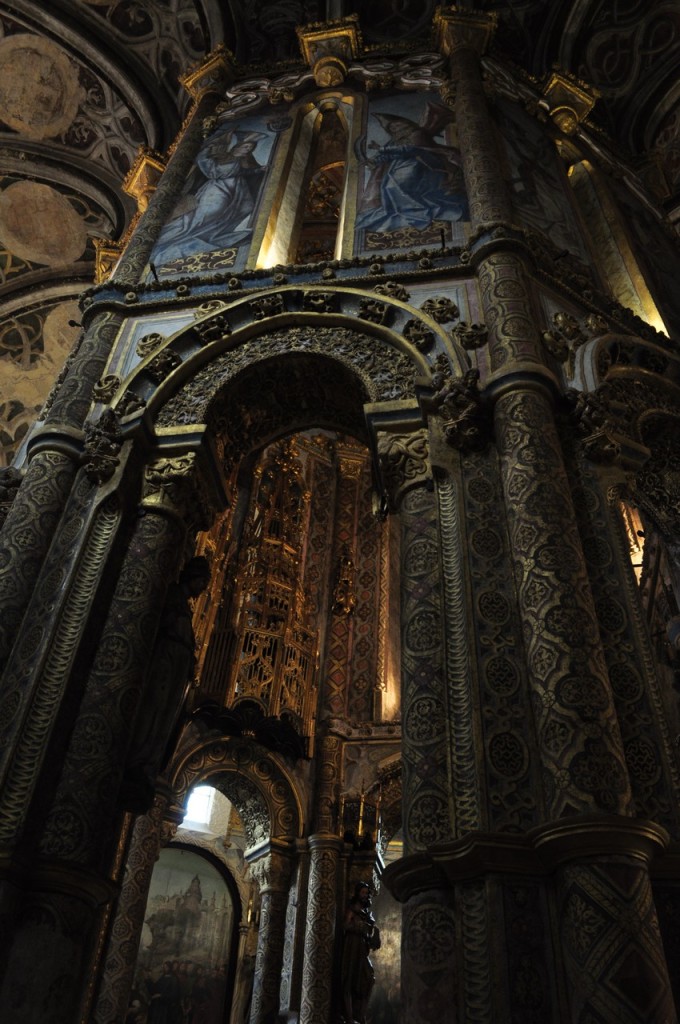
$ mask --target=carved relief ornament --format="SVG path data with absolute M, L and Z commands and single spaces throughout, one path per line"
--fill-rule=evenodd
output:
M 147 466 L 145 474 L 143 504 L 145 508 L 176 516 L 198 529 L 207 529 L 211 521 L 213 510 L 206 486 L 198 465 L 198 457 L 194 451 L 179 456 L 158 458 Z
M 431 471 L 427 433 L 424 428 L 410 433 L 395 433 L 379 432 L 377 436 L 378 457 L 382 481 L 389 509 L 392 513 L 398 511 L 405 494 L 414 487 L 426 484 L 431 478 Z

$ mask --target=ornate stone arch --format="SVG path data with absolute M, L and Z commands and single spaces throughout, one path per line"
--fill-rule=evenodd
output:
M 228 302 L 212 300 L 195 309 L 195 322 L 168 338 L 152 333 L 139 341 L 126 378 L 110 375 L 101 382 L 96 396 L 132 427 L 137 419 L 166 426 L 200 422 L 212 396 L 241 370 L 274 356 L 297 353 L 323 355 L 345 366 L 364 386 L 368 403 L 414 399 L 417 378 L 429 379 L 432 360 L 436 352 L 445 354 L 455 374 L 467 369 L 466 357 L 437 320 L 394 296 L 351 288 L 336 288 L 283 286 Z
M 420 390 L 431 383 L 435 360 L 440 370 L 443 360 L 453 375 L 462 375 L 468 368 L 467 356 L 441 325 L 458 313 L 448 298 L 428 299 L 420 310 L 407 303 L 408 293 L 398 284 L 382 281 L 373 292 L 350 287 L 286 286 L 240 297 L 229 303 L 217 298 L 196 307 L 194 322 L 167 338 L 155 333 L 142 337 L 126 360 L 127 376 L 108 375 L 99 382 L 95 397 L 114 412 L 126 438 L 155 436 L 159 449 L 176 455 L 203 447 L 205 437 L 220 438 L 222 466 L 284 433 L 316 425 L 344 431 L 374 444 L 376 463 L 383 471 L 385 492 L 403 492 L 429 474 L 424 417 L 419 405 Z M 249 391 L 240 420 L 236 407 L 244 389 Z M 264 384 L 271 385 L 268 395 L 257 398 Z
M 199 783 L 209 783 L 222 792 L 234 805 L 240 813 L 250 848 L 273 838 L 290 844 L 303 833 L 304 817 L 301 797 L 290 775 L 277 756 L 248 740 L 215 734 L 201 740 L 188 749 L 181 750 L 167 771 L 171 785 L 180 800 L 184 802 L 191 787 Z

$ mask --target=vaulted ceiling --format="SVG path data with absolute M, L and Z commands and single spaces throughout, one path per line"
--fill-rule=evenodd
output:
M 134 204 L 120 186 L 140 144 L 162 152 L 171 143 L 186 113 L 188 98 L 177 77 L 219 43 L 225 43 L 248 73 L 276 62 L 283 67 L 300 59 L 295 27 L 356 11 L 366 43 L 405 49 L 430 47 L 434 0 L 204 0 L 0 0 L 0 403 L 0 463 L 12 453 L 44 398 L 44 375 L 53 377 L 77 334 L 77 294 L 93 280 L 94 238 L 119 238 L 134 212 Z M 670 214 L 680 203 L 680 6 L 673 0 L 478 0 L 457 5 L 497 12 L 499 19 L 493 54 L 541 83 L 555 65 L 595 86 L 601 94 L 589 121 L 606 134 L 622 160 L 633 166 L 652 189 L 655 201 Z

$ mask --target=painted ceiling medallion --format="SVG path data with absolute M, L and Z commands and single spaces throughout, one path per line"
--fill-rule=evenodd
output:
M 8 36 L 0 41 L 0 118 L 10 127 L 29 139 L 40 140 L 55 137 L 68 129 L 74 120 L 81 97 L 77 68 L 61 48 L 48 39 L 25 33 Z
M 78 259 L 82 254 L 87 242 L 87 231 L 86 224 L 65 196 L 48 185 L 27 181 L 19 181 L 8 186 L 0 195 L 0 240 L 5 248 L 23 259 L 53 267 L 68 265 Z

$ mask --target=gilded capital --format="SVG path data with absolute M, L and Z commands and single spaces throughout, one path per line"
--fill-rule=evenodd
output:
M 107 239 L 101 239 L 97 238 L 93 240 L 95 249 L 95 274 L 94 276 L 95 284 L 100 284 L 109 278 L 122 254 L 124 246 L 124 242 L 118 242 Z
M 322 23 L 309 24 L 296 29 L 303 58 L 313 72 L 316 84 L 320 89 L 339 85 L 344 80 L 349 62 L 359 56 L 362 48 L 362 43 L 357 14 L 353 14 L 346 18 Z
M 439 7 L 435 13 L 434 24 L 438 45 L 443 53 L 449 56 L 460 50 L 472 50 L 480 56 L 486 52 L 495 31 L 497 23 L 497 15 L 493 13 L 484 13 L 462 9 L 453 5 L 449 7 Z
M 588 115 L 592 109 L 599 95 L 598 91 L 584 83 L 554 71 L 543 91 L 543 103 L 548 109 L 551 118 L 558 128 L 565 134 L 570 135 L 574 134 L 580 124 Z
M 159 154 L 145 146 L 141 146 L 138 151 L 134 162 L 122 184 L 123 191 L 137 200 L 139 212 L 144 212 L 166 166 L 164 158 Z
M 184 75 L 180 77 L 180 82 L 194 100 L 198 100 L 203 96 L 211 92 L 222 94 L 224 88 L 230 84 L 233 79 L 234 63 L 233 54 L 221 43 L 201 62 L 192 68 Z

